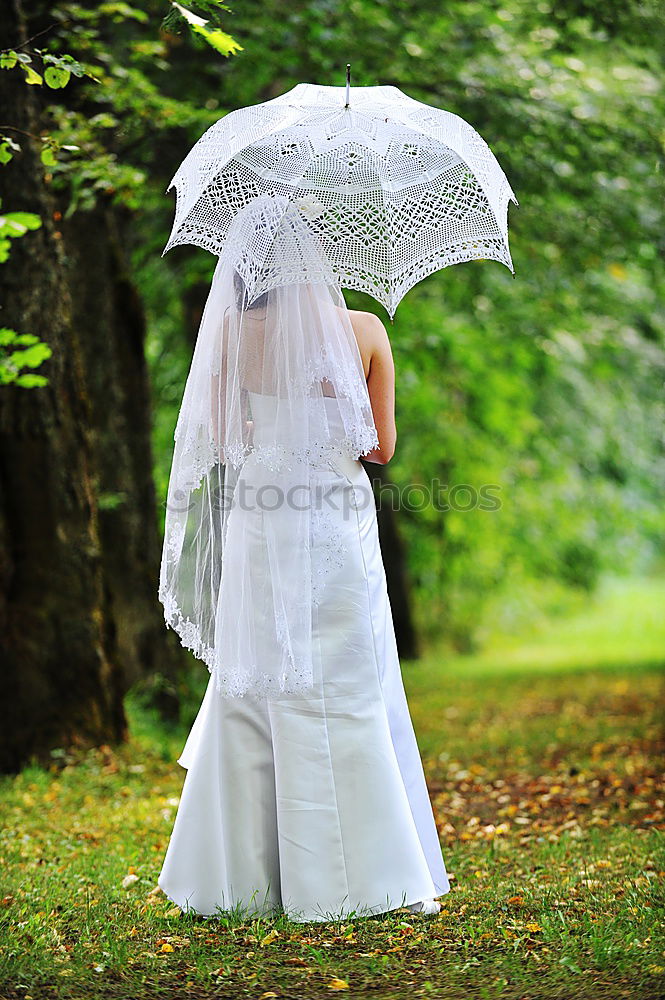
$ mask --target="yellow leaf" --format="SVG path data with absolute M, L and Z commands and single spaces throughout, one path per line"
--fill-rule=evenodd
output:
M 164 943 L 161 947 L 161 952 L 166 953 L 170 953 L 174 951 L 174 950 L 172 945 L 168 943 Z
M 277 931 L 273 928 L 261 941 L 260 943 L 262 947 L 271 943 L 276 939 L 277 939 L 279 935 Z
M 328 988 L 334 990 L 339 991 L 349 989 L 348 981 L 334 977 L 328 984 Z
M 166 911 L 165 916 L 168 918 L 174 918 L 178 917 L 182 915 L 182 911 L 179 906 L 175 906 Z
M 21 67 L 26 75 L 25 83 L 33 85 L 41 85 L 43 81 L 41 76 L 29 66 L 22 62 Z
M 542 930 L 541 926 L 537 923 L 529 923 L 526 925 L 526 929 L 531 932 L 534 933 Z
M 264 1000 L 264 998 L 274 998 L 278 997 L 278 994 L 272 991 L 268 991 L 261 994 L 261 1000 Z

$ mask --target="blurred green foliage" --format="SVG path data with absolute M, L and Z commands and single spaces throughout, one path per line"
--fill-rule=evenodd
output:
M 143 16 L 109 14 L 106 8 L 57 3 L 52 11 L 59 25 L 49 44 L 68 50 L 100 79 L 101 87 L 83 76 L 50 104 L 54 136 L 82 151 L 53 167 L 53 183 L 70 191 L 74 207 L 82 211 L 99 196 L 121 203 L 131 215 L 132 262 L 149 315 L 148 349 L 154 400 L 155 473 L 159 497 L 166 495 L 175 423 L 193 348 L 192 300 L 202 306 L 216 259 L 204 251 L 183 246 L 160 258 L 173 218 L 174 197 L 164 190 L 184 156 L 206 128 L 229 110 L 270 99 L 301 81 L 343 85 L 346 62 L 352 63 L 353 85 L 393 84 L 417 99 L 460 114 L 484 136 L 504 169 L 521 205 L 510 207 L 509 230 L 516 280 L 496 261 L 459 264 L 424 280 L 400 304 L 393 326 L 372 299 L 349 291 L 348 306 L 374 310 L 386 321 L 396 358 L 398 446 L 388 472 L 399 486 L 440 480 L 443 499 L 463 484 L 477 493 L 490 483 L 501 504 L 494 510 L 428 507 L 400 512 L 421 629 L 433 634 L 444 631 L 460 649 L 473 649 L 486 608 L 520 590 L 548 594 L 552 583 L 590 590 L 605 571 L 646 572 L 663 566 L 663 379 L 665 364 L 663 233 L 663 49 L 664 8 L 654 0 L 630 0 L 619 7 L 591 0 L 459 0 L 443 3 L 374 0 L 238 3 L 221 23 L 243 49 L 225 59 L 198 38 L 173 35 L 158 28 L 166 6 L 152 0 L 133 5 Z

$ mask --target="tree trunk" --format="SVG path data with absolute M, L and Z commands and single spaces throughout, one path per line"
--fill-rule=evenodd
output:
M 42 228 L 14 241 L 9 261 L 4 265 L 3 326 L 36 334 L 53 348 L 53 356 L 39 369 L 50 381 L 44 388 L 24 389 L 9 385 L 0 390 L 0 648 L 3 669 L 5 711 L 0 730 L 0 769 L 13 772 L 31 757 L 48 761 L 50 749 L 74 744 L 87 745 L 122 739 L 126 730 L 122 701 L 123 676 L 105 591 L 90 424 L 91 413 L 82 352 L 72 321 L 72 304 L 65 276 L 65 259 L 60 234 L 53 225 L 53 204 L 45 185 L 37 142 L 19 133 L 22 150 L 1 172 L 3 210 L 29 210 L 41 216 Z M 3 92 L 15 126 L 34 135 L 40 130 L 34 87 L 26 86 L 19 71 L 3 71 Z M 19 45 L 27 36 L 19 0 L 11 0 L 0 12 L 0 37 Z
M 178 707 L 174 681 L 187 656 L 174 632 L 167 630 L 157 594 L 161 553 L 153 475 L 149 378 L 144 350 L 145 320 L 142 303 L 127 270 L 124 227 L 131 219 L 119 210 L 100 204 L 92 211 L 75 213 L 62 227 L 67 254 L 67 277 L 73 304 L 73 322 L 82 348 L 86 382 L 91 403 L 91 423 L 98 474 L 99 521 L 105 585 L 127 687 L 146 677 L 160 682 L 156 695 L 161 712 L 175 717 Z
M 143 316 L 125 267 L 113 209 L 102 206 L 86 218 L 75 216 L 60 230 L 54 223 L 56 206 L 40 161 L 37 135 L 40 130 L 39 95 L 18 70 L 2 71 L 3 120 L 16 126 L 21 150 L 0 172 L 3 211 L 32 211 L 42 218 L 42 227 L 13 242 L 10 258 L 3 266 L 2 325 L 22 333 L 34 333 L 51 346 L 54 354 L 38 370 L 50 380 L 45 388 L 0 387 L 0 647 L 6 708 L 0 728 L 0 771 L 15 771 L 32 758 L 47 763 L 52 749 L 119 741 L 127 736 L 122 698 L 130 682 L 153 668 L 170 675 L 186 655 L 166 629 L 157 598 L 159 551 L 149 438 L 149 388 L 143 355 Z M 11 0 L 0 8 L 0 35 L 8 45 L 19 46 L 28 35 L 20 0 Z

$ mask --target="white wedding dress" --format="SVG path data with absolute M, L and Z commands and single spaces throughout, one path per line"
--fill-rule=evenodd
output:
M 183 909 L 210 916 L 235 907 L 257 916 L 281 908 L 294 921 L 318 921 L 380 913 L 449 892 L 449 884 L 402 680 L 370 481 L 361 462 L 341 453 L 319 463 L 315 473 L 340 511 L 325 505 L 312 536 L 312 561 L 322 595 L 312 609 L 316 641 L 315 690 L 306 696 L 226 698 L 218 694 L 212 677 L 179 761 L 187 771 L 176 818 L 158 883 L 167 896 Z M 252 565 L 261 573 L 261 516 L 235 507 L 228 522 L 236 541 L 252 546 Z M 255 442 L 275 429 L 270 397 L 251 393 Z M 258 479 L 266 473 L 248 457 L 242 473 Z

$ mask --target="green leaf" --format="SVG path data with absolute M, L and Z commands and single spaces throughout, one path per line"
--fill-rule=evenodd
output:
M 17 345 L 19 344 L 29 346 L 39 343 L 38 337 L 33 334 L 19 334 L 14 330 L 7 328 L 2 328 L 0 331 L 0 346 L 7 346 L 10 344 Z
M 11 50 L 6 52 L 0 53 L 0 68 L 5 69 L 10 69 L 14 67 L 18 60 L 17 53 L 13 50 Z
M 220 29 L 207 27 L 209 22 L 188 10 L 174 0 L 171 0 L 172 4 L 180 13 L 194 31 L 199 34 L 217 51 L 226 56 L 234 54 L 238 51 L 243 51 L 242 47 L 228 34 Z
M 107 16 L 115 16 L 115 20 L 126 19 L 133 19 L 145 24 L 149 18 L 146 12 L 131 6 L 123 2 L 108 2 L 101 5 L 98 9 L 100 14 Z
M 43 376 L 35 374 L 24 374 L 16 377 L 13 384 L 26 388 L 31 388 L 42 387 L 48 385 L 48 379 Z
M 66 86 L 69 80 L 71 75 L 69 70 L 60 66 L 48 66 L 45 71 L 44 75 L 44 79 L 47 85 L 54 89 L 62 88 Z
M 41 219 L 37 214 L 26 212 L 15 212 L 0 215 L 0 236 L 12 238 L 16 238 L 24 235 L 27 231 L 36 229 L 41 226 Z
M 8 141 L 3 141 L 0 145 L 0 164 L 6 164 L 13 158 L 13 154 L 10 149 Z
M 45 343 L 39 342 L 24 350 L 14 351 L 9 355 L 8 359 L 10 363 L 18 368 L 35 368 L 42 364 L 42 362 L 52 355 L 52 349 Z
M 53 166 L 57 164 L 57 159 L 54 153 L 54 151 L 51 146 L 46 146 L 41 153 L 41 161 L 44 165 L 49 166 Z
M 16 331 L 9 328 L 0 328 L 0 346 L 6 346 L 10 344 L 19 342 L 19 338 L 22 336 L 34 336 L 32 335 L 19 335 Z
M 51 65 L 62 70 L 66 70 L 71 74 L 81 77 L 87 73 L 85 67 L 72 56 L 66 53 L 61 55 L 57 55 L 52 53 L 43 53 L 42 60 L 44 65 Z

